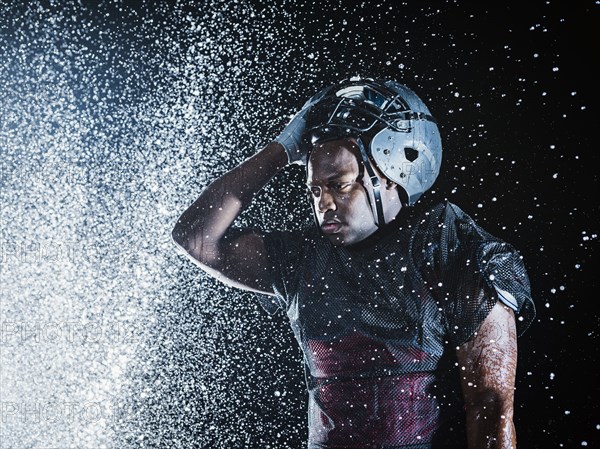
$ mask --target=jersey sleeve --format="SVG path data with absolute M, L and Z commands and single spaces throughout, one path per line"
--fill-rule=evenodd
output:
M 300 274 L 304 271 L 306 256 L 307 235 L 305 231 L 276 231 L 265 233 L 263 238 L 267 257 L 269 273 L 269 281 L 275 295 L 269 295 L 257 293 L 256 295 L 261 305 L 271 315 L 281 309 L 286 310 L 290 299 L 296 292 L 300 278 Z
M 512 309 L 516 315 L 517 331 L 519 336 L 525 332 L 535 317 L 535 307 L 531 295 L 529 279 L 522 256 L 513 246 L 485 231 L 467 214 L 457 206 L 448 202 L 436 211 L 437 217 L 430 221 L 424 234 L 430 237 L 422 242 L 429 256 L 427 264 L 430 268 L 430 280 L 437 295 L 437 299 L 443 315 L 447 334 L 454 345 L 460 345 L 472 337 L 496 303 L 500 301 Z

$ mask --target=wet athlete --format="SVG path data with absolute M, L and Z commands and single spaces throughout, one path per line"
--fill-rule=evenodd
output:
M 267 311 L 285 310 L 303 354 L 308 394 L 308 448 L 516 448 L 516 437 L 513 419 L 518 337 L 526 330 L 536 314 L 522 257 L 513 246 L 487 232 L 452 202 L 426 204 L 418 198 L 432 186 L 439 173 L 442 156 L 441 138 L 435 118 L 413 90 L 390 79 L 345 79 L 313 95 L 272 142 L 209 185 L 179 219 L 173 230 L 174 241 L 200 268 L 226 284 L 255 292 Z M 234 228 L 234 221 L 270 179 L 289 164 L 302 164 L 306 170 L 306 181 L 316 225 L 292 231 L 263 232 L 252 228 Z

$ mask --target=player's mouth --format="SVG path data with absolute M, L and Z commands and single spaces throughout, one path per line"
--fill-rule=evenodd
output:
M 342 225 L 339 221 L 335 220 L 325 220 L 321 226 L 322 231 L 326 234 L 333 234 L 337 233 L 341 229 Z

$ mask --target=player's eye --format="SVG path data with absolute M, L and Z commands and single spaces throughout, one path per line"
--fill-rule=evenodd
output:
M 337 192 L 342 193 L 347 192 L 349 189 L 351 185 L 351 183 L 335 183 L 330 187 Z
M 320 195 L 320 188 L 316 187 L 307 187 L 308 192 L 314 197 L 319 197 Z

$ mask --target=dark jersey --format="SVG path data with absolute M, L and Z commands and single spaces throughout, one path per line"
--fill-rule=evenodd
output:
M 309 399 L 309 448 L 405 448 L 464 447 L 464 423 L 459 422 L 464 411 L 453 359 L 456 347 L 472 336 L 499 299 L 516 312 L 519 336 L 529 326 L 535 314 L 527 274 L 521 257 L 513 247 L 486 232 L 455 204 L 445 203 L 430 209 L 403 209 L 393 225 L 357 245 L 336 248 L 314 226 L 299 232 L 273 232 L 264 236 L 276 296 L 259 296 L 265 308 L 272 312 L 280 308 L 286 311 L 296 338 L 303 352 Z

